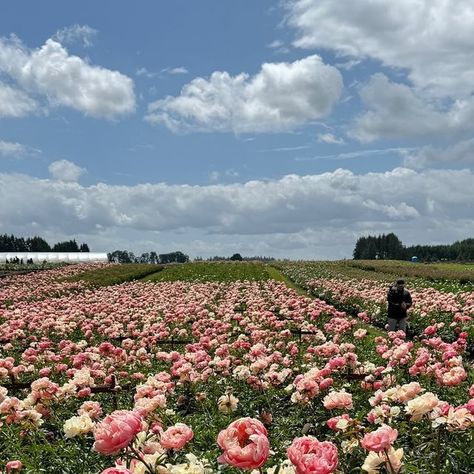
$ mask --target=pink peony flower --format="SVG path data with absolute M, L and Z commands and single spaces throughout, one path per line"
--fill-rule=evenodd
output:
M 471 398 L 467 403 L 465 406 L 466 409 L 473 415 L 474 415 L 474 398 Z
M 135 411 L 118 410 L 105 417 L 103 421 L 96 425 L 94 432 L 95 442 L 93 446 L 94 450 L 102 454 L 109 455 L 117 454 L 120 450 L 128 446 L 137 433 L 141 431 L 142 421 L 142 417 Z
M 14 461 L 10 461 L 6 464 L 5 469 L 6 474 L 8 474 L 14 471 L 19 471 L 22 469 L 23 465 L 21 461 L 19 460 L 12 460 Z
M 347 429 L 348 425 L 352 420 L 348 414 L 342 414 L 344 415 L 333 417 L 326 421 L 327 425 L 331 430 L 336 431 L 344 431 Z
M 333 385 L 333 381 L 334 382 L 332 378 L 325 378 L 320 382 L 319 386 L 321 390 L 324 390 L 328 388 Z
M 296 469 L 296 474 L 329 474 L 336 470 L 338 463 L 338 453 L 337 448 L 332 442 L 321 442 L 311 436 L 306 436 L 294 439 L 287 452 L 289 459 Z
M 247 417 L 236 420 L 231 423 L 226 429 L 221 431 L 218 436 L 217 441 L 219 445 L 225 452 L 218 458 L 218 462 L 228 464 L 237 468 L 250 470 L 258 468 L 264 464 L 269 456 L 270 444 L 267 435 L 267 431 L 263 424 L 258 420 Z
M 405 403 L 415 398 L 423 390 L 418 382 L 412 382 L 407 384 L 406 384 L 399 387 L 395 397 L 397 401 Z
M 433 325 L 431 326 L 427 326 L 424 331 L 424 334 L 428 336 L 432 336 L 432 335 L 436 334 L 437 330 L 437 326 Z
M 102 409 L 99 403 L 94 401 L 85 401 L 81 406 L 78 411 L 79 416 L 80 415 L 87 415 L 92 419 L 98 419 L 102 414 Z
M 194 435 L 192 429 L 185 424 L 182 423 L 178 423 L 173 426 L 169 428 L 161 434 L 160 443 L 165 449 L 169 449 L 180 450 L 192 439 Z
M 344 390 L 338 391 L 340 392 L 334 391 L 329 393 L 323 400 L 323 404 L 325 408 L 329 410 L 338 408 L 343 409 L 353 409 L 352 395 Z
M 354 333 L 354 337 L 358 339 L 362 339 L 367 334 L 367 330 L 361 328 L 361 329 L 356 330 Z
M 387 425 L 383 425 L 375 431 L 366 434 L 361 442 L 362 447 L 369 451 L 378 452 L 388 450 L 396 439 L 398 435 L 398 431 L 395 429 L 393 429 Z

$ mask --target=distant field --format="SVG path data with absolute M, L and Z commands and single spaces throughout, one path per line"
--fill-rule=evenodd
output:
M 51 269 L 60 267 L 65 265 L 60 263 L 50 263 L 42 264 L 44 263 L 30 264 L 16 264 L 10 263 L 6 264 L 1 262 L 0 267 L 0 277 L 21 274 L 25 274 L 38 271 Z
M 90 283 L 95 286 L 107 286 L 126 282 L 141 279 L 151 274 L 162 271 L 164 267 L 163 265 L 139 264 L 121 264 L 119 265 L 110 265 L 105 267 L 92 270 L 67 278 L 67 281 L 85 281 Z
M 345 262 L 337 262 L 342 265 L 346 265 L 363 270 L 367 272 L 376 272 L 411 277 L 423 278 L 429 280 L 456 280 L 462 283 L 467 283 L 474 282 L 474 264 L 450 263 L 415 263 L 402 261 L 386 260 L 354 260 Z
M 372 260 L 345 260 L 343 261 L 318 261 L 296 262 L 277 262 L 273 264 L 276 268 L 285 269 L 293 268 L 293 278 L 299 279 L 298 273 L 304 281 L 308 273 L 325 278 L 335 278 L 344 280 L 351 279 L 361 280 L 366 279 L 388 283 L 400 278 L 406 279 L 409 286 L 426 287 L 432 287 L 442 291 L 451 291 L 456 293 L 462 291 L 474 291 L 474 264 L 447 263 L 437 264 L 428 264 L 389 260 L 380 261 Z
M 242 280 L 269 280 L 271 277 L 264 264 L 259 263 L 249 262 L 197 262 L 195 263 L 181 264 L 170 266 L 155 274 L 151 274 L 144 279 L 148 281 L 189 281 L 204 282 L 211 281 L 228 282 Z
M 271 278 L 277 278 L 272 267 L 258 262 L 192 262 L 194 263 L 166 265 L 132 264 L 111 265 L 82 273 L 68 278 L 69 282 L 82 280 L 89 282 L 95 286 L 106 286 L 141 279 L 149 281 L 226 281 L 249 280 L 267 280 Z M 314 267 L 318 274 L 324 274 L 328 277 L 367 279 L 390 281 L 402 277 L 425 286 L 439 286 L 451 291 L 468 290 L 474 287 L 474 264 L 445 263 L 441 264 L 427 264 L 398 261 L 379 261 L 365 260 L 355 261 L 307 262 L 305 268 Z M 280 264 L 276 263 L 274 267 L 278 268 Z
M 258 281 L 271 279 L 271 276 L 264 264 L 251 262 L 197 262 L 195 263 L 164 265 L 136 264 L 127 264 L 113 265 L 84 272 L 67 278 L 67 281 L 86 281 L 95 286 L 107 286 L 135 280 L 142 280 L 158 282 L 163 281 L 189 281 L 204 282 L 211 281 L 228 282 L 242 280 Z

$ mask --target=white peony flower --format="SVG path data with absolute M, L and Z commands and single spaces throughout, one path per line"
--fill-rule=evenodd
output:
M 82 415 L 78 416 L 75 416 L 65 421 L 63 428 L 66 438 L 72 438 L 77 436 L 86 434 L 92 431 L 94 427 L 94 423 L 88 415 Z

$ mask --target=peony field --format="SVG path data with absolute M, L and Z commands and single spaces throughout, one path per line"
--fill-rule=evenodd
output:
M 222 262 L 163 265 L 80 264 L 0 277 L 0 473 L 96 474 L 171 474 L 250 473 L 254 474 L 447 473 L 474 473 L 474 288 L 465 268 L 444 270 L 438 266 L 405 264 L 402 269 L 387 263 L 372 268 L 351 262 L 277 262 L 270 264 L 251 262 Z M 413 299 L 407 332 L 386 332 L 386 288 L 400 275 L 405 278 Z

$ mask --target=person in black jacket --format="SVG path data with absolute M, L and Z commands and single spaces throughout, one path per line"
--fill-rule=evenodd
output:
M 406 332 L 407 322 L 406 324 L 407 316 L 407 311 L 412 305 L 412 299 L 408 290 L 404 288 L 405 282 L 404 280 L 397 280 L 396 284 L 391 285 L 387 293 L 388 311 L 388 331 L 394 331 L 401 330 Z

